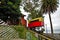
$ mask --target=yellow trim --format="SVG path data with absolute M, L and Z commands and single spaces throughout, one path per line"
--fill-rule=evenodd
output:
M 44 20 L 44 18 L 42 17 L 38 17 L 40 18 L 31 19 L 33 20 L 28 20 L 28 23 L 32 21 L 38 20 L 43 22 Z

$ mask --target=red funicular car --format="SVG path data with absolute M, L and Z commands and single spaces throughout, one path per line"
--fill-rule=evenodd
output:
M 40 18 L 36 18 L 36 19 L 29 20 L 28 25 L 29 28 L 37 27 L 41 27 L 44 26 L 44 20 L 41 16 Z

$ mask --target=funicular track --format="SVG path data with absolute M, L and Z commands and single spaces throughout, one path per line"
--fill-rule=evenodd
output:
M 60 40 L 60 39 L 57 38 L 57 37 L 50 35 L 43 33 L 41 34 L 31 30 L 29 31 L 32 32 L 38 35 L 39 40 Z

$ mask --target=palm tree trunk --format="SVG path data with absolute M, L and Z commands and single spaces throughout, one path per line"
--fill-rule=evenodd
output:
M 51 31 L 52 36 L 53 34 L 53 29 L 51 17 L 50 12 L 49 13 L 48 12 L 50 21 Z

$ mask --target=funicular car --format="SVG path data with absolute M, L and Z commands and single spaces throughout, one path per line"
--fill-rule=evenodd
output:
M 38 17 L 40 18 L 36 18 L 28 21 L 28 28 L 32 29 L 33 30 L 43 32 L 44 30 L 44 17 Z

